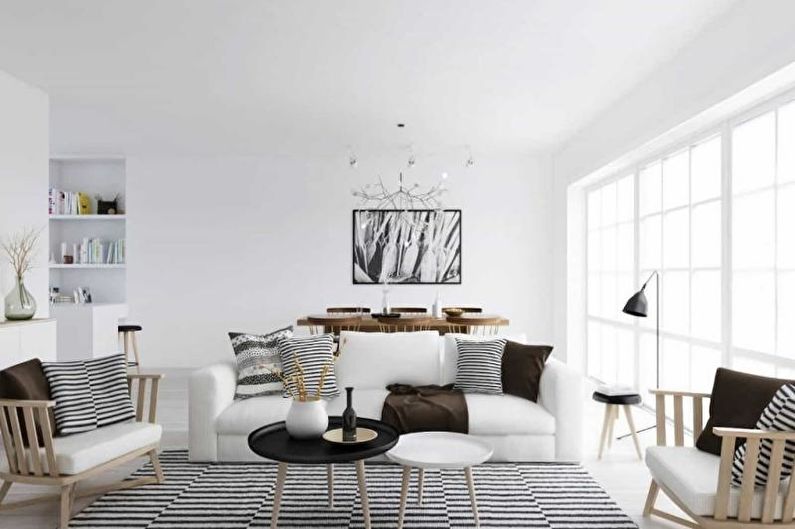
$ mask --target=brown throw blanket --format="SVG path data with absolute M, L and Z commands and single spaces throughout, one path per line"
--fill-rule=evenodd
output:
M 423 386 L 416 386 L 401 384 L 392 384 L 386 387 L 391 392 L 385 399 L 382 411 L 382 420 L 394 427 L 402 434 L 406 433 L 426 431 L 449 431 L 463 433 L 468 433 L 468 410 L 463 392 L 454 389 L 452 384 L 444 386 L 431 385 Z

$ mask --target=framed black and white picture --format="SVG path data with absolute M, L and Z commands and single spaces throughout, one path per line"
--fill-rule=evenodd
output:
M 353 211 L 353 284 L 461 284 L 461 238 L 462 210 L 444 210 L 412 209 L 408 210 L 361 209 Z

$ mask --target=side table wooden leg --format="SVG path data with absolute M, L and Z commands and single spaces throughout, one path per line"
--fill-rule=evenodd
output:
M 611 405 L 605 405 L 605 410 L 600 441 L 598 455 L 598 459 L 601 459 L 603 454 L 604 449 L 607 439 L 609 428 L 610 423 L 612 415 Z
M 424 469 L 419 467 L 418 472 L 418 504 L 421 505 L 423 501 L 423 497 L 424 475 Z
M 363 515 L 365 529 L 371 529 L 371 524 L 369 508 L 369 502 L 366 485 L 365 466 L 363 460 L 358 460 L 356 463 L 357 478 L 361 504 Z
M 334 483 L 333 468 L 333 464 L 327 464 L 327 475 L 328 497 L 328 505 L 329 509 L 334 509 Z
M 630 405 L 624 405 L 624 410 L 631 434 L 637 455 L 642 462 L 643 459 L 643 454 L 640 445 L 639 440 L 635 426 Z
M 611 449 L 614 436 L 615 423 L 618 417 L 618 405 L 608 405 L 611 411 L 611 417 L 608 434 L 607 445 Z
M 479 527 L 479 519 L 474 483 L 471 467 L 466 467 L 464 470 L 469 491 L 469 494 L 476 527 Z
M 411 467 L 407 466 L 403 466 L 402 483 L 399 511 L 398 524 L 398 529 L 402 529 L 404 521 L 409 486 L 411 473 Z
M 276 482 L 275 486 L 274 499 L 271 520 L 271 529 L 276 529 L 278 524 L 278 520 L 281 500 L 288 467 L 287 463 L 279 463 L 278 466 Z

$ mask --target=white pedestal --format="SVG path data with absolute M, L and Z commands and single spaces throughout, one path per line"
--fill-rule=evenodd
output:
M 32 358 L 38 358 L 43 361 L 56 361 L 56 320 L 51 319 L 35 319 L 18 322 L 8 321 L 0 322 L 0 370 Z
M 83 360 L 100 357 L 119 352 L 118 331 L 119 320 L 127 316 L 128 308 L 126 304 L 110 303 L 91 303 L 89 304 L 55 304 L 51 306 L 51 315 L 58 323 L 57 343 L 58 357 L 59 361 Z

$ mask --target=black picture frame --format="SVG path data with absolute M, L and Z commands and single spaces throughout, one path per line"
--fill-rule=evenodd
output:
M 431 284 L 460 285 L 462 281 L 462 225 L 462 209 L 353 209 L 352 214 L 352 282 L 356 285 L 374 285 L 379 284 L 400 285 L 426 285 Z M 381 271 L 386 247 L 394 244 L 396 270 L 401 272 L 387 281 L 383 281 Z M 442 270 L 428 261 L 423 265 L 428 246 L 428 240 L 438 238 L 432 242 L 437 251 L 444 253 Z M 400 222 L 401 215 L 414 215 L 414 221 L 424 218 L 425 230 L 408 229 L 404 223 L 397 231 L 392 231 Z M 368 258 L 366 247 L 373 244 L 372 254 Z M 363 213 L 374 218 L 362 219 Z M 429 281 L 427 276 L 433 276 L 435 280 Z M 390 240 L 393 236 L 401 242 Z M 437 215 L 444 215 L 438 220 Z M 432 222 L 435 228 L 431 229 Z

